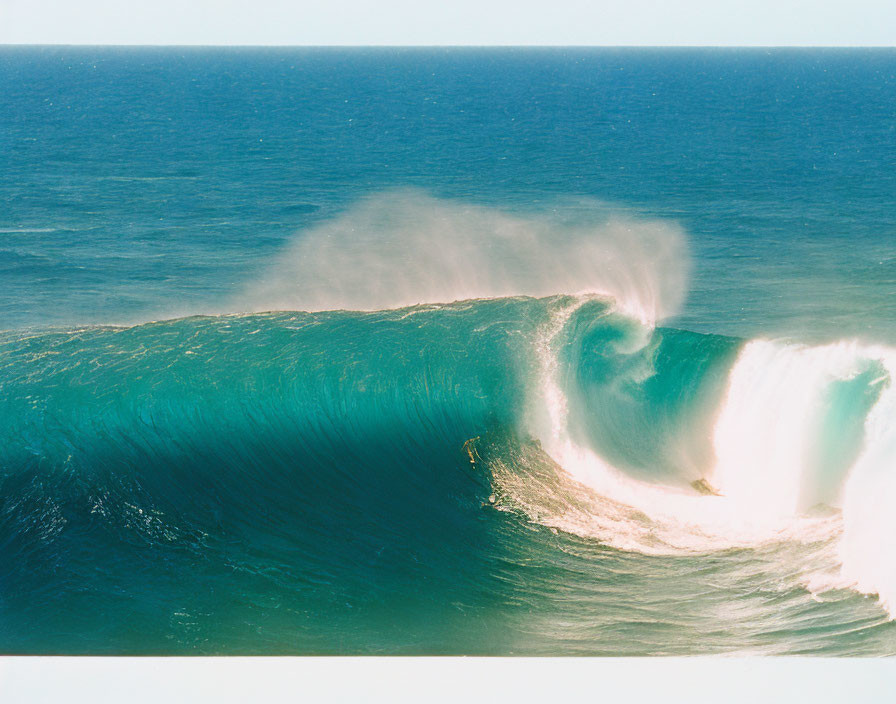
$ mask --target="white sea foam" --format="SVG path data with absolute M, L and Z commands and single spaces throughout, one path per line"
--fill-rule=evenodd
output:
M 278 309 L 324 310 L 329 309 L 371 310 L 402 307 L 417 304 L 520 295 L 601 294 L 614 298 L 621 311 L 648 323 L 676 313 L 687 290 L 689 262 L 685 235 L 676 224 L 611 213 L 605 205 L 585 200 L 525 216 L 487 207 L 434 197 L 416 190 L 399 190 L 368 196 L 339 217 L 297 235 L 264 277 L 240 298 L 236 305 L 255 311 Z
M 755 340 L 745 346 L 731 372 L 727 396 L 714 428 L 714 442 L 717 460 L 710 482 L 736 506 L 739 514 L 786 517 L 800 514 L 811 507 L 802 504 L 806 484 L 813 482 L 812 453 L 819 442 L 817 421 L 828 390 L 834 382 L 852 378 L 864 368 L 865 358 L 856 342 L 846 342 L 816 347 Z
M 55 228 L 0 228 L 0 234 L 26 234 L 51 233 L 58 230 Z
M 864 450 L 850 472 L 842 499 L 844 522 L 844 532 L 840 547 L 840 557 L 842 561 L 842 576 L 861 592 L 879 595 L 881 602 L 892 618 L 896 618 L 896 383 L 896 351 L 888 348 L 874 348 L 869 352 L 881 360 L 888 372 L 889 380 L 878 401 L 866 420 Z

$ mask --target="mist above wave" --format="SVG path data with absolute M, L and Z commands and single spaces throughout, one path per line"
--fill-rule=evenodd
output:
M 598 201 L 578 201 L 524 214 L 435 197 L 418 190 L 395 190 L 368 196 L 335 219 L 302 232 L 281 253 L 265 277 L 246 291 L 237 305 L 244 310 L 374 310 L 469 299 L 525 295 L 538 297 L 556 294 L 600 294 L 614 298 L 620 311 L 649 323 L 677 313 L 686 295 L 690 263 L 684 231 L 674 223 L 638 218 L 612 211 Z

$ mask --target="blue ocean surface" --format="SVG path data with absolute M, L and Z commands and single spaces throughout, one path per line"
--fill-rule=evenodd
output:
M 39 654 L 347 654 L 600 655 L 778 654 L 887 655 L 896 653 L 896 101 L 896 51 L 881 49 L 397 49 L 0 47 L 0 652 Z

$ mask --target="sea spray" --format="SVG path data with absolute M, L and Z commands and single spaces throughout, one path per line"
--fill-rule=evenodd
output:
M 648 324 L 677 312 L 686 294 L 690 263 L 685 233 L 673 222 L 640 218 L 592 200 L 561 202 L 528 214 L 507 212 L 502 209 L 438 198 L 418 190 L 398 190 L 368 196 L 336 218 L 299 233 L 277 257 L 262 280 L 231 303 L 230 310 L 376 310 L 420 304 L 521 295 L 540 297 L 557 294 L 601 294 L 613 299 L 620 310 Z

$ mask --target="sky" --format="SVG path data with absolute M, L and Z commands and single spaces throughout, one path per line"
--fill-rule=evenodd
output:
M 896 0 L 444 0 L 98 0 L 0 0 L 0 44 L 317 45 L 580 45 L 841 46 L 896 46 Z

